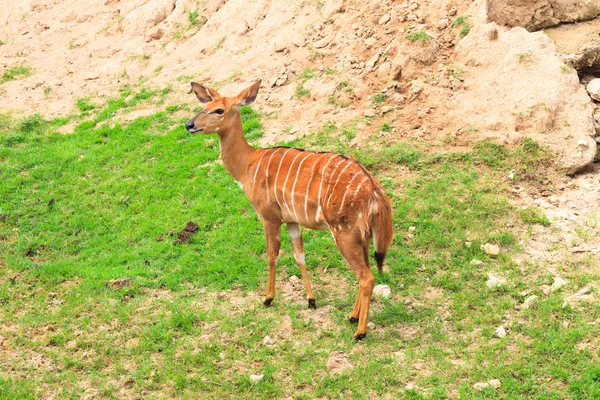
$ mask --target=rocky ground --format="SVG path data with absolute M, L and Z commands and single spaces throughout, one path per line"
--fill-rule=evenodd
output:
M 523 23 L 524 28 L 497 25 L 487 10 L 495 11 L 498 22 L 520 24 L 501 14 L 512 2 L 452 0 L 369 1 L 337 0 L 310 1 L 178 0 L 92 1 L 37 0 L 15 3 L 2 0 L 0 6 L 3 11 L 0 27 L 0 64 L 4 73 L 0 90 L 0 108 L 16 116 L 38 113 L 50 118 L 70 114 L 81 97 L 111 98 L 123 85 L 173 87 L 169 101 L 176 104 L 195 101 L 187 92 L 190 80 L 208 83 L 225 94 L 232 94 L 259 78 L 263 83 L 258 104 L 265 116 L 266 134 L 262 142 L 269 145 L 318 128 L 330 120 L 340 125 L 366 115 L 374 118 L 377 123 L 359 126 L 360 132 L 353 144 L 361 147 L 383 122 L 391 124 L 393 140 L 413 139 L 435 148 L 462 149 L 483 138 L 492 138 L 508 144 L 527 136 L 550 147 L 557 155 L 558 175 L 539 193 L 515 187 L 513 196 L 518 204 L 539 206 L 554 223 L 530 234 L 524 257 L 554 269 L 578 257 L 597 256 L 600 173 L 595 160 L 598 107 L 585 91 L 585 85 L 600 75 L 600 24 L 593 1 L 581 8 L 585 15 L 573 17 L 574 10 L 559 10 L 552 0 L 536 12 L 535 24 Z M 565 24 L 583 18 L 597 18 L 586 22 Z M 538 28 L 551 26 L 547 31 L 529 32 Z

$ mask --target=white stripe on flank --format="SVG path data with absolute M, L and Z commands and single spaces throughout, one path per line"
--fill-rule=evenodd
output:
M 320 201 L 323 183 L 327 169 L 327 167 L 331 160 L 337 156 L 339 156 L 337 154 L 333 154 L 329 159 L 325 165 L 322 171 L 321 181 L 320 184 L 318 193 L 317 204 L 317 209 L 315 217 L 315 222 L 318 223 L 319 219 L 319 215 L 321 212 L 321 203 Z
M 269 158 L 266 169 L 266 176 L 265 180 L 266 184 L 267 204 L 268 203 L 270 202 L 269 185 L 269 169 L 272 158 L 272 156 L 280 149 L 278 148 L 273 152 L 272 152 Z
M 294 158 L 288 168 L 288 172 L 286 176 L 286 178 L 284 182 L 282 195 L 283 197 L 283 202 L 285 206 L 289 213 L 291 211 L 286 199 L 286 186 L 294 163 L 299 156 L 303 154 L 303 152 L 299 152 Z M 292 204 L 293 202 L 293 197 L 291 200 Z
M 305 195 L 305 201 L 304 205 L 305 211 L 305 218 L 307 222 L 308 220 L 307 208 L 309 189 L 313 178 L 316 165 L 317 165 L 321 158 L 325 156 L 327 154 L 323 154 L 317 159 L 319 160 L 315 161 L 311 170 L 311 175 L 308 181 L 306 190 Z
M 281 207 L 277 194 L 276 184 L 277 184 L 278 177 L 281 167 L 283 160 L 289 151 L 294 150 L 291 148 L 289 148 L 282 156 L 280 160 L 280 162 L 275 179 L 273 187 L 274 187 L 274 193 L 277 204 Z
M 355 198 L 363 184 L 363 183 L 369 179 L 368 177 L 365 177 L 359 184 L 354 192 L 353 196 L 353 200 Z
M 297 222 L 299 219 L 296 210 L 296 203 L 294 198 L 295 190 L 295 189 L 302 165 L 307 158 L 308 158 L 315 153 L 308 153 L 308 155 L 302 159 L 302 160 L 299 164 L 298 169 L 296 173 L 296 177 L 293 184 L 292 188 L 291 197 L 293 212 Z
M 358 172 L 357 174 L 354 175 L 348 184 L 345 191 L 338 213 L 341 213 L 342 211 L 343 205 L 344 207 L 346 197 L 348 193 L 348 189 L 349 189 L 352 183 L 357 176 L 359 176 Z
M 262 160 L 264 157 L 268 152 L 268 150 L 263 153 L 263 154 L 260 158 L 257 166 L 255 172 L 253 180 L 252 195 L 254 192 L 254 191 L 256 184 L 256 180 L 257 176 Z
M 338 177 L 331 191 L 327 200 L 327 204 L 328 206 L 331 199 L 331 198 L 335 192 L 336 187 L 340 180 L 343 173 L 346 169 L 352 165 L 352 163 L 349 163 L 339 172 Z

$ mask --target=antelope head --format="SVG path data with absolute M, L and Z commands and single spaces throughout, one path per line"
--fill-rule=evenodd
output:
M 191 94 L 192 90 L 201 103 L 205 104 L 205 108 L 187 122 L 186 127 L 187 131 L 193 134 L 199 133 L 206 134 L 218 133 L 228 131 L 239 114 L 240 107 L 253 103 L 257 96 L 261 81 L 260 80 L 233 97 L 223 97 L 215 90 L 195 82 L 191 82 Z

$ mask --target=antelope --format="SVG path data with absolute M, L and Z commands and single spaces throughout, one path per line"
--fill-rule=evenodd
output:
M 221 159 L 228 173 L 237 181 L 258 214 L 265 231 L 269 273 L 264 306 L 270 306 L 275 296 L 275 278 L 280 246 L 280 231 L 282 224 L 286 224 L 296 260 L 301 272 L 309 308 L 316 308 L 316 303 L 307 272 L 300 225 L 310 229 L 329 230 L 342 255 L 357 276 L 359 283 L 358 294 L 350 316 L 350 322 L 359 322 L 353 339 L 362 340 L 366 335 L 369 308 L 375 280 L 369 265 L 369 246 L 372 238 L 374 245 L 374 255 L 379 272 L 382 273 L 384 258 L 393 238 L 393 231 L 390 201 L 379 182 L 355 159 L 331 152 L 311 152 L 295 148 L 279 147 L 261 149 L 250 146 L 245 139 L 242 129 L 240 107 L 255 102 L 261 82 L 260 80 L 233 97 L 223 97 L 217 91 L 192 81 L 191 88 L 200 102 L 204 104 L 204 109 L 186 123 L 186 130 L 192 134 L 218 134 Z

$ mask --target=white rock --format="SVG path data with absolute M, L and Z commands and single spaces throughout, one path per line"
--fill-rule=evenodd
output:
M 391 18 L 390 14 L 387 14 L 387 13 L 383 15 L 378 22 L 379 25 L 383 25 L 389 22 Z
M 499 254 L 500 250 L 499 246 L 493 244 L 487 243 L 485 244 L 480 246 L 481 250 L 482 250 L 487 254 L 492 256 L 496 256 Z
M 491 385 L 487 382 L 478 382 L 473 385 L 473 387 L 474 389 L 480 391 L 490 386 Z
M 554 281 L 550 287 L 550 293 L 553 293 L 559 290 L 568 283 L 568 281 L 557 276 L 555 276 L 554 279 Z
M 520 307 L 520 309 L 525 309 L 525 310 L 530 308 L 532 304 L 536 302 L 539 297 L 536 295 L 532 295 L 528 297 L 527 297 L 524 302 Z
M 368 322 L 367 327 L 368 329 L 372 330 L 376 328 L 376 325 L 372 322 Z
M 366 66 L 369 68 L 373 68 L 379 59 L 380 55 L 380 51 L 379 50 L 367 61 Z
M 496 379 L 493 379 L 488 381 L 488 384 L 494 388 L 497 389 L 501 387 L 501 383 L 500 380 Z
M 494 288 L 499 287 L 506 284 L 507 280 L 504 278 L 497 276 L 492 273 L 488 273 L 488 279 L 486 282 L 486 286 L 491 289 Z
M 391 296 L 391 291 L 388 285 L 379 284 L 381 285 L 376 285 L 373 290 L 373 295 L 376 296 L 386 298 L 390 298 Z
M 446 18 L 443 18 L 439 20 L 436 25 L 439 30 L 442 30 L 446 28 L 450 25 L 450 21 Z
M 314 47 L 318 49 L 326 47 L 331 41 L 332 41 L 333 37 L 327 37 L 320 39 L 315 42 L 314 43 Z
M 264 378 L 264 374 L 256 375 L 253 374 L 249 376 L 251 382 L 256 383 L 257 383 L 263 380 Z
M 576 296 L 580 297 L 585 295 L 589 293 L 591 290 L 591 285 L 588 284 L 576 293 Z
M 469 264 L 472 265 L 478 266 L 482 266 L 486 264 L 485 263 L 479 260 L 475 259 L 471 260 Z
M 586 89 L 589 95 L 595 100 L 600 101 L 600 78 L 596 78 L 596 79 L 591 80 L 586 87 Z
M 506 337 L 507 334 L 505 328 L 502 326 L 498 326 L 494 332 L 494 336 L 499 338 L 503 338 Z
M 269 346 L 274 344 L 274 342 L 272 338 L 271 339 L 268 335 L 264 337 L 263 342 L 262 340 L 263 345 Z

